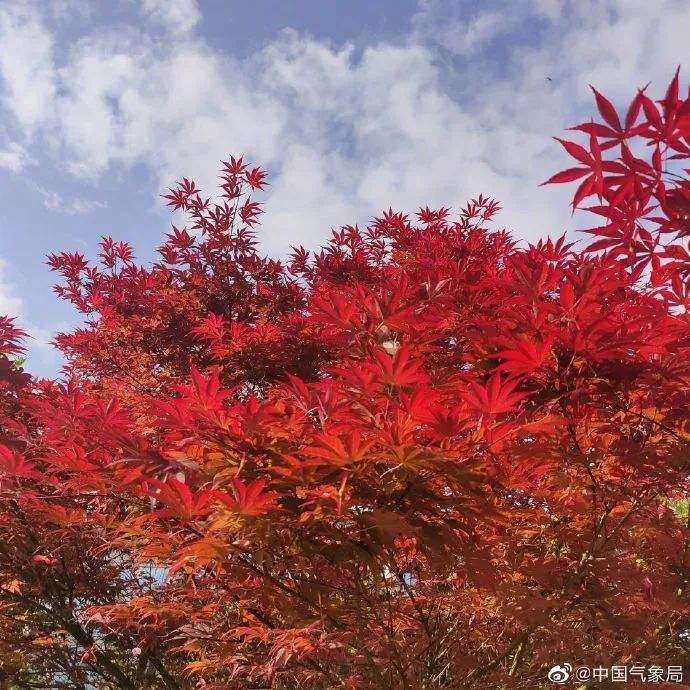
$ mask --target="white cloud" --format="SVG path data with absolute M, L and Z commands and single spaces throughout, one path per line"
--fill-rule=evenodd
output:
M 30 6 L 21 2 L 3 4 L 0 14 L 0 35 L 2 39 L 2 48 L 0 52 L 0 71 L 5 83 L 3 100 L 20 125 L 29 132 L 38 124 L 50 119 L 56 96 L 53 63 L 53 39 L 43 24 L 40 15 Z
M 240 66 L 209 51 L 202 43 L 180 40 L 172 50 L 166 42 L 159 43 L 133 30 L 84 38 L 74 46 L 60 72 L 64 91 L 56 104 L 57 117 L 53 126 L 70 170 L 78 176 L 95 178 L 113 165 L 144 163 L 159 173 L 162 184 L 169 184 L 184 174 L 205 174 L 213 180 L 220 159 L 229 154 L 231 148 L 239 146 L 264 159 L 276 153 L 282 116 L 275 103 L 251 87 L 239 76 Z

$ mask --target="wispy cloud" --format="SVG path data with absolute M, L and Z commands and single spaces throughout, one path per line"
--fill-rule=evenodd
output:
M 24 169 L 31 159 L 25 148 L 17 142 L 10 142 L 0 150 L 0 168 L 14 172 L 18 172 Z
M 169 30 L 178 34 L 191 31 L 201 19 L 201 14 L 195 0 L 141 0 L 141 6 L 143 13 Z
M 445 0 L 420 0 L 419 9 L 412 19 L 411 24 L 417 38 L 423 41 L 436 43 L 452 54 L 466 58 L 474 57 L 497 39 L 519 24 L 524 15 L 518 6 L 514 6 L 512 12 L 505 9 L 482 9 L 482 5 L 474 5 L 468 2 L 449 2 Z
M 51 211 L 68 215 L 84 215 L 98 208 L 105 208 L 106 204 L 104 202 L 77 197 L 66 199 L 60 194 L 53 190 L 46 189 L 39 186 L 37 188 L 43 200 L 44 207 Z

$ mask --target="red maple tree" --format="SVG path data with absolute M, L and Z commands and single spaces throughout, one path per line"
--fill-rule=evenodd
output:
M 310 689 L 547 688 L 546 670 L 552 665 L 681 664 L 690 645 L 689 386 L 690 182 L 682 165 L 690 156 L 690 98 L 680 98 L 677 74 L 661 102 L 640 91 L 622 120 L 608 99 L 594 91 L 601 119 L 573 128 L 589 137 L 587 146 L 559 139 L 578 165 L 552 177 L 551 183 L 581 181 L 572 202 L 603 219 L 582 251 L 562 238 L 524 246 L 490 225 L 499 204 L 481 196 L 459 211 L 422 209 L 414 220 L 390 210 L 365 228 L 343 227 L 317 255 L 298 247 L 286 263 L 261 257 L 254 236 L 266 174 L 239 158 L 225 162 L 219 197 L 209 200 L 186 178 L 165 197 L 188 216 L 189 227 L 169 232 L 152 267 L 138 265 L 129 246 L 105 237 L 97 266 L 78 254 L 51 255 L 48 262 L 64 279 L 56 290 L 85 316 L 85 326 L 56 338 L 68 361 L 62 381 L 34 380 L 21 371 L 20 332 L 5 318 L 0 327 L 0 688 L 238 688 Z

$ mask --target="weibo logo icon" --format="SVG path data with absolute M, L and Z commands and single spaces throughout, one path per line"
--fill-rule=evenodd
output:
M 554 665 L 548 672 L 547 677 L 549 681 L 558 684 L 563 684 L 568 680 L 572 671 L 572 667 L 570 663 L 565 663 L 562 665 Z

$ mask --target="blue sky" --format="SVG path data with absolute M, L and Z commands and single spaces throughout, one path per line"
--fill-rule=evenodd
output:
M 140 260 L 149 261 L 172 219 L 158 195 L 183 174 L 211 193 L 220 159 L 241 153 L 272 174 L 260 239 L 266 251 L 282 257 L 293 244 L 316 249 L 332 227 L 366 221 L 388 205 L 410 213 L 422 205 L 459 207 L 481 191 L 503 202 L 500 222 L 526 241 L 575 229 L 567 207 L 568 189 L 538 187 L 539 182 L 569 163 L 550 137 L 593 113 L 587 83 L 593 83 L 622 107 L 647 80 L 659 98 L 677 65 L 685 61 L 690 24 L 688 0 L 499 0 L 491 3 L 448 0 L 196 0 L 5 0 L 0 7 L 0 312 L 15 315 L 32 336 L 28 369 L 39 374 L 54 374 L 61 360 L 48 344 L 53 333 L 78 323 L 77 315 L 50 292 L 54 279 L 43 262 L 47 253 L 71 249 L 93 257 L 102 234 L 132 242 Z

